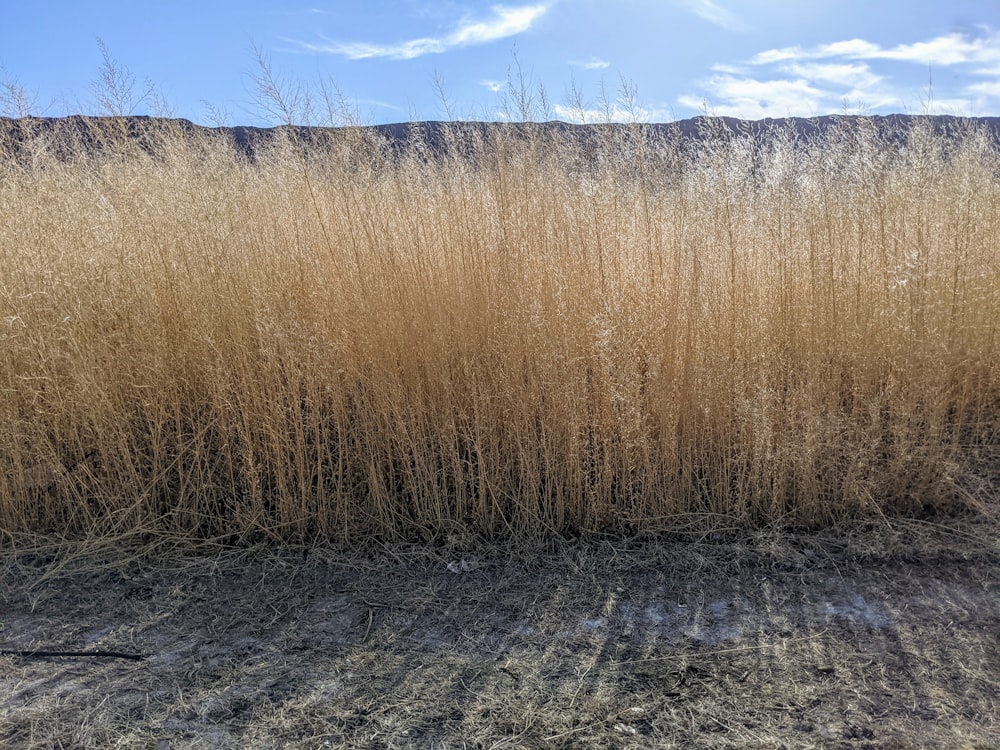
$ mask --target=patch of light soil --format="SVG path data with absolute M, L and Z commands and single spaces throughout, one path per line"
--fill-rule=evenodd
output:
M 741 596 L 689 603 L 669 598 L 656 598 L 644 602 L 624 601 L 616 602 L 600 616 L 588 617 L 567 625 L 558 632 L 559 637 L 569 638 L 590 633 L 618 631 L 673 641 L 692 640 L 711 646 L 740 640 L 749 633 L 762 629 L 783 629 L 772 613 Z M 829 579 L 826 587 L 800 610 L 807 624 L 820 627 L 835 620 L 845 621 L 852 625 L 880 630 L 895 628 L 893 620 L 883 603 L 864 596 L 841 579 Z M 515 634 L 529 634 L 536 630 L 531 622 L 518 622 Z

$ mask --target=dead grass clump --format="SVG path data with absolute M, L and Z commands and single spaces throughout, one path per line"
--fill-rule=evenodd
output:
M 811 143 L 784 136 L 710 138 L 696 147 L 652 141 L 639 126 L 589 141 L 601 158 L 581 160 L 579 140 L 541 128 L 453 128 L 447 150 L 429 150 L 416 140 L 401 153 L 356 127 L 305 149 L 291 129 L 247 159 L 222 139 L 200 139 L 147 122 L 141 147 L 125 129 L 95 150 L 35 140 L 0 162 L 0 529 L 100 535 L 146 532 L 254 539 L 353 539 L 430 535 L 455 525 L 494 537 L 665 528 L 681 523 L 822 525 L 861 515 L 920 515 L 956 507 L 966 457 L 996 448 L 1000 399 L 997 365 L 1000 298 L 1000 165 L 995 144 L 976 131 L 944 138 L 919 125 L 901 139 L 887 139 L 863 122 Z

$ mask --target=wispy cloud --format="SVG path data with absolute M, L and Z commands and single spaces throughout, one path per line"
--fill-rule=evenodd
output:
M 358 105 L 366 105 L 377 108 L 383 109 L 387 109 L 401 112 L 406 111 L 401 107 L 381 100 L 373 99 L 357 99 L 356 101 Z
M 747 74 L 748 70 L 745 66 L 717 63 L 709 67 L 714 72 L 733 75 L 743 75 Z
M 485 79 L 480 81 L 480 84 L 496 94 L 506 87 L 506 82 L 495 80 Z
M 1000 62 L 1000 34 L 990 32 L 979 36 L 957 33 L 948 34 L 925 41 L 886 48 L 862 39 L 854 39 L 806 48 L 795 46 L 765 51 L 751 58 L 751 64 L 759 65 L 794 60 L 809 60 L 843 58 L 858 60 L 873 60 L 880 59 L 936 66 L 948 66 L 970 63 L 987 64 Z
M 610 62 L 606 61 L 595 56 L 591 56 L 587 61 L 570 60 L 568 64 L 588 70 L 606 69 L 610 66 Z
M 706 21 L 729 31 L 747 31 L 747 25 L 733 12 L 723 7 L 715 0 L 677 0 L 680 5 Z
M 839 86 L 870 90 L 877 86 L 883 81 L 884 77 L 874 73 L 866 63 L 837 63 L 833 64 L 813 63 L 789 63 L 779 66 L 780 70 L 797 78 L 817 82 L 822 82 Z
M 531 28 L 548 10 L 548 3 L 539 3 L 530 5 L 514 6 L 496 5 L 491 7 L 492 15 L 483 20 L 464 19 L 449 33 L 440 37 L 423 37 L 391 44 L 382 44 L 366 42 L 345 42 L 326 40 L 320 44 L 291 40 L 305 51 L 339 55 L 355 60 L 375 58 L 385 58 L 399 60 L 409 60 L 428 54 L 439 54 L 452 49 L 485 44 L 519 34 Z
M 1000 80 L 993 80 L 976 83 L 968 86 L 968 90 L 972 93 L 979 94 L 988 97 L 1000 99 Z
M 613 122 L 626 123 L 664 122 L 674 119 L 673 112 L 665 108 L 635 107 L 625 107 L 617 103 L 608 108 L 592 108 L 585 106 L 571 106 L 557 104 L 553 106 L 553 112 L 558 119 L 568 122 L 579 124 L 589 124 Z
M 862 39 L 849 39 L 807 48 L 796 46 L 766 50 L 737 65 L 719 64 L 712 66 L 713 75 L 697 82 L 700 93 L 678 97 L 679 104 L 699 111 L 708 107 L 715 114 L 751 118 L 795 116 L 809 116 L 847 110 L 904 110 L 915 105 L 929 113 L 969 114 L 975 111 L 997 106 L 1000 101 L 1000 84 L 996 84 L 996 73 L 1000 65 L 1000 35 L 983 26 L 980 34 L 952 33 L 917 42 L 887 47 Z M 924 66 L 957 68 L 974 80 L 958 90 L 945 92 L 943 97 L 916 94 L 914 85 L 904 86 L 876 68 L 886 61 Z
M 768 50 L 754 56 L 749 62 L 753 65 L 764 65 L 795 60 L 809 60 L 842 57 L 854 59 L 863 59 L 879 52 L 879 46 L 861 39 L 855 39 L 818 46 L 810 50 L 797 46 Z

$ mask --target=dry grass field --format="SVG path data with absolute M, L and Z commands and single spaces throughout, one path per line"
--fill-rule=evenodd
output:
M 853 118 L 819 138 L 714 133 L 693 141 L 634 128 L 593 128 L 585 141 L 557 129 L 445 126 L 443 142 L 392 142 L 354 127 L 303 138 L 286 129 L 248 153 L 219 134 L 195 135 L 174 123 L 106 118 L 74 133 L 5 120 L 0 157 L 0 746 L 77 748 L 952 747 L 1000 747 L 996 684 L 1000 655 L 1000 150 L 988 134 L 969 127 L 942 134 L 926 122 L 893 134 Z
M 945 137 L 919 125 L 894 140 L 856 120 L 821 139 L 720 137 L 689 143 L 644 137 L 643 127 L 596 132 L 590 150 L 544 129 L 453 131 L 447 147 L 392 149 L 365 129 L 345 129 L 307 146 L 293 136 L 274 138 L 250 160 L 222 138 L 194 137 L 155 121 L 130 127 L 114 118 L 95 122 L 84 140 L 23 136 L 0 160 L 0 530 L 77 536 L 180 535 L 236 541 L 428 540 L 458 527 L 491 539 L 698 528 L 817 527 L 860 517 L 930 515 L 976 507 L 968 466 L 996 454 L 1000 403 L 1000 160 L 995 142 L 972 129 Z

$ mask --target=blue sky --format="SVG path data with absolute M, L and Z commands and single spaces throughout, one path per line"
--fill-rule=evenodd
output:
M 24 91 L 32 115 L 98 114 L 94 89 L 103 63 L 99 37 L 116 65 L 135 76 L 134 100 L 152 84 L 158 96 L 136 102 L 134 114 L 169 113 L 206 124 L 264 124 L 274 119 L 260 105 L 255 88 L 255 47 L 268 59 L 279 84 L 308 88 L 317 102 L 323 87 L 366 124 L 424 119 L 518 119 L 517 89 L 530 90 L 537 117 L 578 121 L 597 119 L 668 121 L 706 113 L 750 118 L 817 115 L 844 112 L 872 114 L 932 112 L 975 116 L 1000 115 L 1000 0 L 508 0 L 502 3 L 473 0 L 239 0 L 154 0 L 134 2 L 37 0 L 7 3 L 0 28 L 0 114 L 11 114 L 14 91 Z M 538 87 L 544 89 L 548 109 L 543 108 Z

